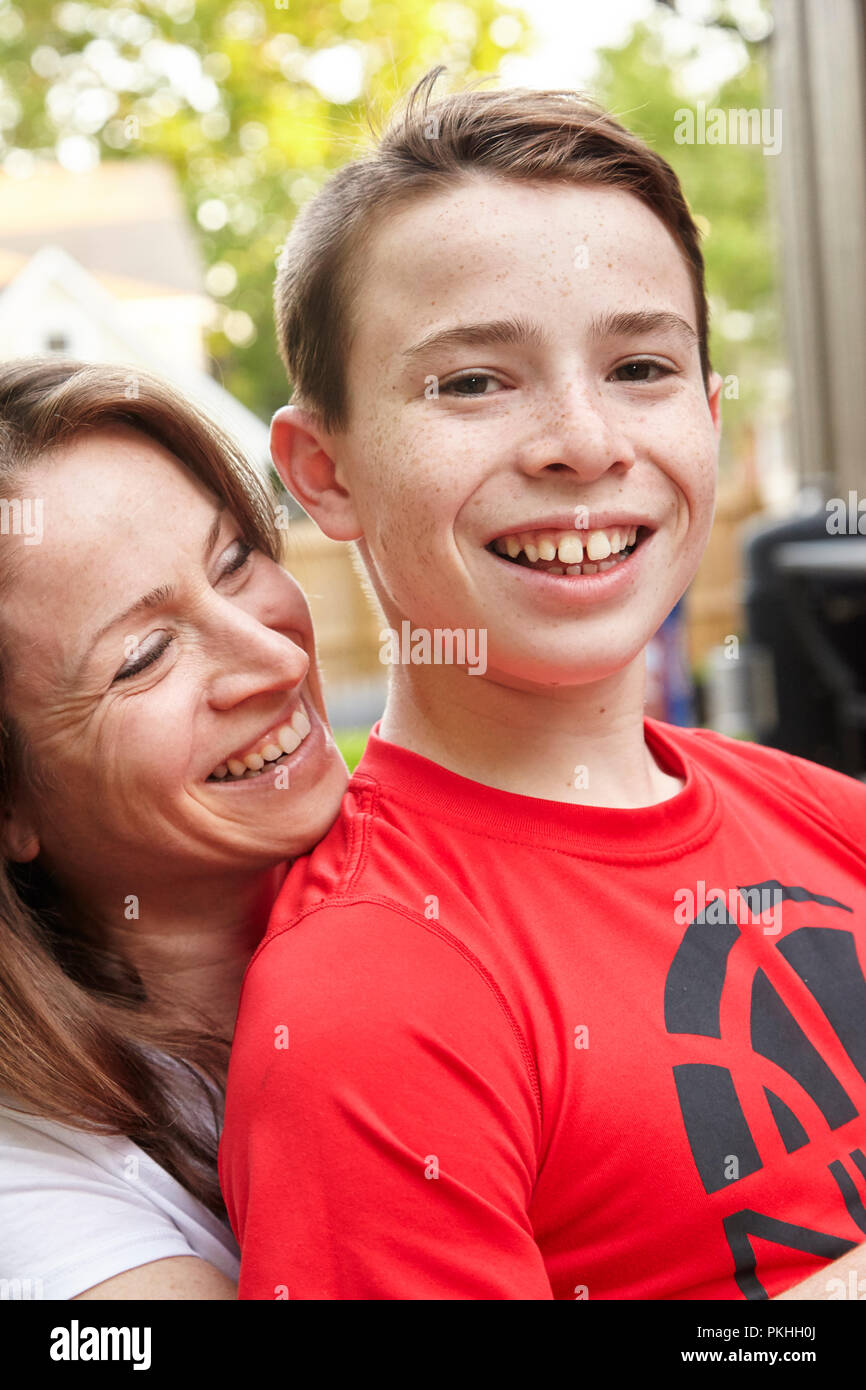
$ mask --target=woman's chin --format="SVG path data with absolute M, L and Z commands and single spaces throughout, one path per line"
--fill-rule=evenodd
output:
M 315 717 L 309 733 L 297 749 L 259 770 L 237 778 L 208 779 L 199 784 L 197 799 L 212 813 L 230 822 L 235 832 L 240 824 L 247 825 L 255 835 L 266 835 L 269 843 L 284 845 L 286 857 L 292 858 L 309 851 L 328 830 L 336 818 L 348 779 L 346 767 L 327 726 Z

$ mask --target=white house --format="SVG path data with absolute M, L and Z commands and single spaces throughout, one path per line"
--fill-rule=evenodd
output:
M 203 290 L 201 264 L 171 169 L 154 161 L 110 161 L 85 174 L 73 174 L 53 164 L 38 165 L 27 178 L 0 175 L 0 359 L 50 353 L 148 370 L 165 377 L 234 436 L 257 467 L 266 472 L 270 461 L 267 425 L 231 395 L 207 371 L 203 332 L 214 306 Z

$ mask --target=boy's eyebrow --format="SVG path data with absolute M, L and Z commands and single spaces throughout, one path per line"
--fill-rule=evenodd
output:
M 405 364 L 412 365 L 435 351 L 452 346 L 481 346 L 491 343 L 507 346 L 526 344 L 545 347 L 550 340 L 539 322 L 520 316 L 458 324 L 434 331 L 402 353 Z M 671 310 L 635 310 L 603 314 L 592 319 L 589 326 L 590 336 L 595 339 L 630 336 L 657 331 L 675 332 L 693 346 L 698 343 L 698 334 L 688 321 Z
M 661 310 L 636 310 L 601 315 L 594 318 L 590 325 L 590 335 L 595 338 L 635 336 L 656 331 L 666 331 L 676 333 L 685 339 L 689 345 L 696 345 L 699 340 L 696 330 L 681 316 L 673 311 Z
M 453 346 L 480 346 L 490 343 L 496 343 L 507 346 L 526 343 L 542 346 L 547 343 L 547 336 L 539 323 L 519 316 L 495 320 L 464 323 L 436 330 L 402 353 L 403 360 L 411 365 L 436 350 Z

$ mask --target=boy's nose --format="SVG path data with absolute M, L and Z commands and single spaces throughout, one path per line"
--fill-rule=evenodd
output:
M 557 398 L 556 404 L 539 418 L 536 430 L 527 437 L 521 450 L 521 465 L 526 472 L 537 473 L 549 468 L 569 468 L 583 479 L 591 480 L 615 466 L 630 468 L 635 462 L 634 445 L 605 407 L 599 393 L 590 391 L 576 382 Z

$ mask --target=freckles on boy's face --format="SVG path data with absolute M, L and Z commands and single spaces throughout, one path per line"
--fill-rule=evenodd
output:
M 489 670 L 506 681 L 570 682 L 600 678 L 622 667 L 640 651 L 693 578 L 710 530 L 715 492 L 718 385 L 707 395 L 701 371 L 692 285 L 682 253 L 663 223 L 635 197 L 621 190 L 591 186 L 513 182 L 474 175 L 452 191 L 422 199 L 389 216 L 376 230 L 354 311 L 358 327 L 347 370 L 352 422 L 337 454 L 356 508 L 377 587 L 390 623 L 409 618 L 416 627 L 486 628 Z

